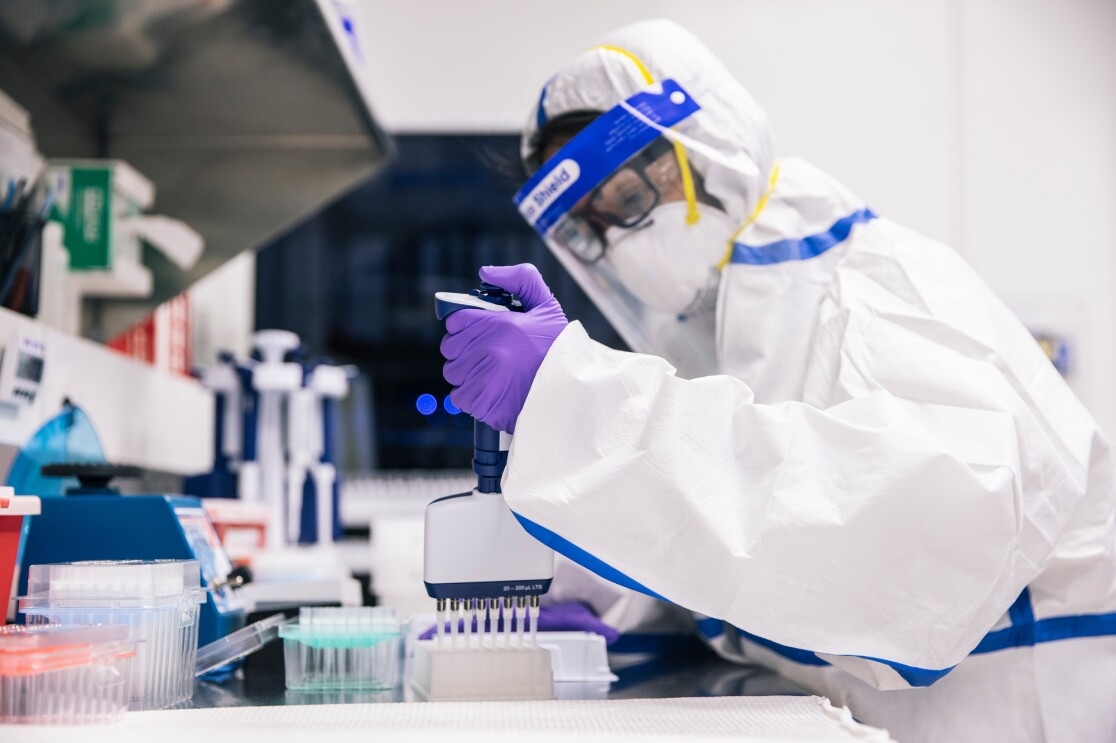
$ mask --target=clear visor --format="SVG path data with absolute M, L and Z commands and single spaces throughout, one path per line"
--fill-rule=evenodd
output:
M 610 236 L 614 241 L 624 230 L 637 229 L 644 225 L 654 209 L 662 203 L 685 199 L 680 187 L 681 179 L 679 163 L 672 143 L 664 137 L 659 137 L 609 175 L 589 193 L 584 196 L 559 219 L 547 237 L 585 263 L 595 263 L 604 257 Z
M 610 245 L 627 233 L 648 226 L 652 212 L 665 203 L 694 201 L 692 180 L 688 195 L 682 187 L 689 175 L 682 148 L 676 144 L 671 127 L 701 109 L 675 82 L 668 80 L 644 90 L 600 116 L 551 156 L 513 199 L 523 216 L 545 240 L 549 248 L 634 351 L 662 356 L 675 365 L 683 376 L 696 377 L 717 372 L 712 306 L 704 313 L 683 317 L 651 308 L 628 290 L 607 257 Z

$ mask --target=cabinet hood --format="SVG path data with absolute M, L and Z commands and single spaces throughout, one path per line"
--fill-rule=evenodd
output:
M 186 273 L 149 248 L 144 259 L 154 273 L 154 302 L 166 300 L 241 251 L 259 247 L 370 177 L 384 163 L 390 143 L 373 118 L 363 78 L 366 72 L 358 6 L 343 0 L 6 0 L 0 4 L 0 88 L 28 110 L 39 149 L 50 158 L 107 157 L 125 160 L 156 184 L 155 211 L 183 220 L 205 237 L 203 258 Z

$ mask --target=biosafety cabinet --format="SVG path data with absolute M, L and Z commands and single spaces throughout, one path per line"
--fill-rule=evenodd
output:
M 366 79 L 364 23 L 358 3 L 341 0 L 135 0 L 131 2 L 8 0 L 0 4 L 0 92 L 15 105 L 3 119 L 0 143 L 18 142 L 20 147 L 0 147 L 0 172 L 26 177 L 46 162 L 123 162 L 115 174 L 139 173 L 154 186 L 156 211 L 192 228 L 204 240 L 204 253 L 188 268 L 146 245 L 132 255 L 152 275 L 147 296 L 85 300 L 86 319 L 94 315 L 100 339 L 113 338 L 233 256 L 258 247 L 373 175 L 386 158 L 390 143 L 372 116 Z M 61 333 L 31 317 L 0 310 L 0 378 L 7 393 L 0 400 L 0 468 L 6 469 L 25 439 L 70 399 L 91 414 L 110 459 L 177 476 L 207 470 L 212 456 L 212 396 L 193 380 L 132 363 L 98 343 Z M 105 266 L 83 254 L 70 262 L 72 271 Z M 20 350 L 33 349 L 34 363 L 19 367 Z

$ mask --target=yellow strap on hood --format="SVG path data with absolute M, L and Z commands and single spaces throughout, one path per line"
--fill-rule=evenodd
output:
M 777 160 L 769 176 L 767 187 L 761 196 L 756 207 L 746 220 L 732 235 L 729 239 L 726 251 L 724 255 L 717 265 L 717 270 L 721 271 L 727 266 L 731 259 L 736 239 L 742 233 L 756 221 L 764 210 L 770 196 L 773 192 L 778 181 L 780 170 L 780 164 Z
M 701 215 L 697 205 L 696 190 L 691 170 L 685 150 L 681 143 L 674 141 L 673 146 L 679 163 L 683 190 L 687 205 L 686 224 L 691 225 L 696 224 L 700 219 Z M 643 78 L 645 83 L 649 85 L 655 82 L 654 78 L 645 64 L 637 56 L 627 49 L 612 45 L 599 45 L 591 49 L 598 49 L 621 54 L 634 64 Z

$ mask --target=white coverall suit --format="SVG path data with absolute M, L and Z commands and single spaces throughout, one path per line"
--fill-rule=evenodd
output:
M 1112 455 L 1103 434 L 1020 323 L 953 250 L 880 217 L 834 180 L 800 160 L 785 159 L 759 217 L 737 236 L 716 297 L 717 375 L 685 380 L 661 357 L 606 349 L 573 323 L 554 342 L 534 381 L 518 422 L 502 489 L 507 502 L 531 533 L 611 580 L 699 613 L 698 630 L 723 656 L 766 666 L 850 709 L 861 722 L 886 728 L 900 741 L 1116 741 L 1116 538 Z M 683 132 L 697 142 L 746 153 L 756 168 L 725 174 L 696 152 L 693 165 L 738 224 L 753 211 L 775 164 L 765 117 L 709 51 L 673 22 L 649 21 L 623 28 L 550 80 L 532 123 L 568 110 L 609 108 L 646 84 L 633 57 L 658 79 L 676 78 L 721 128 Z

